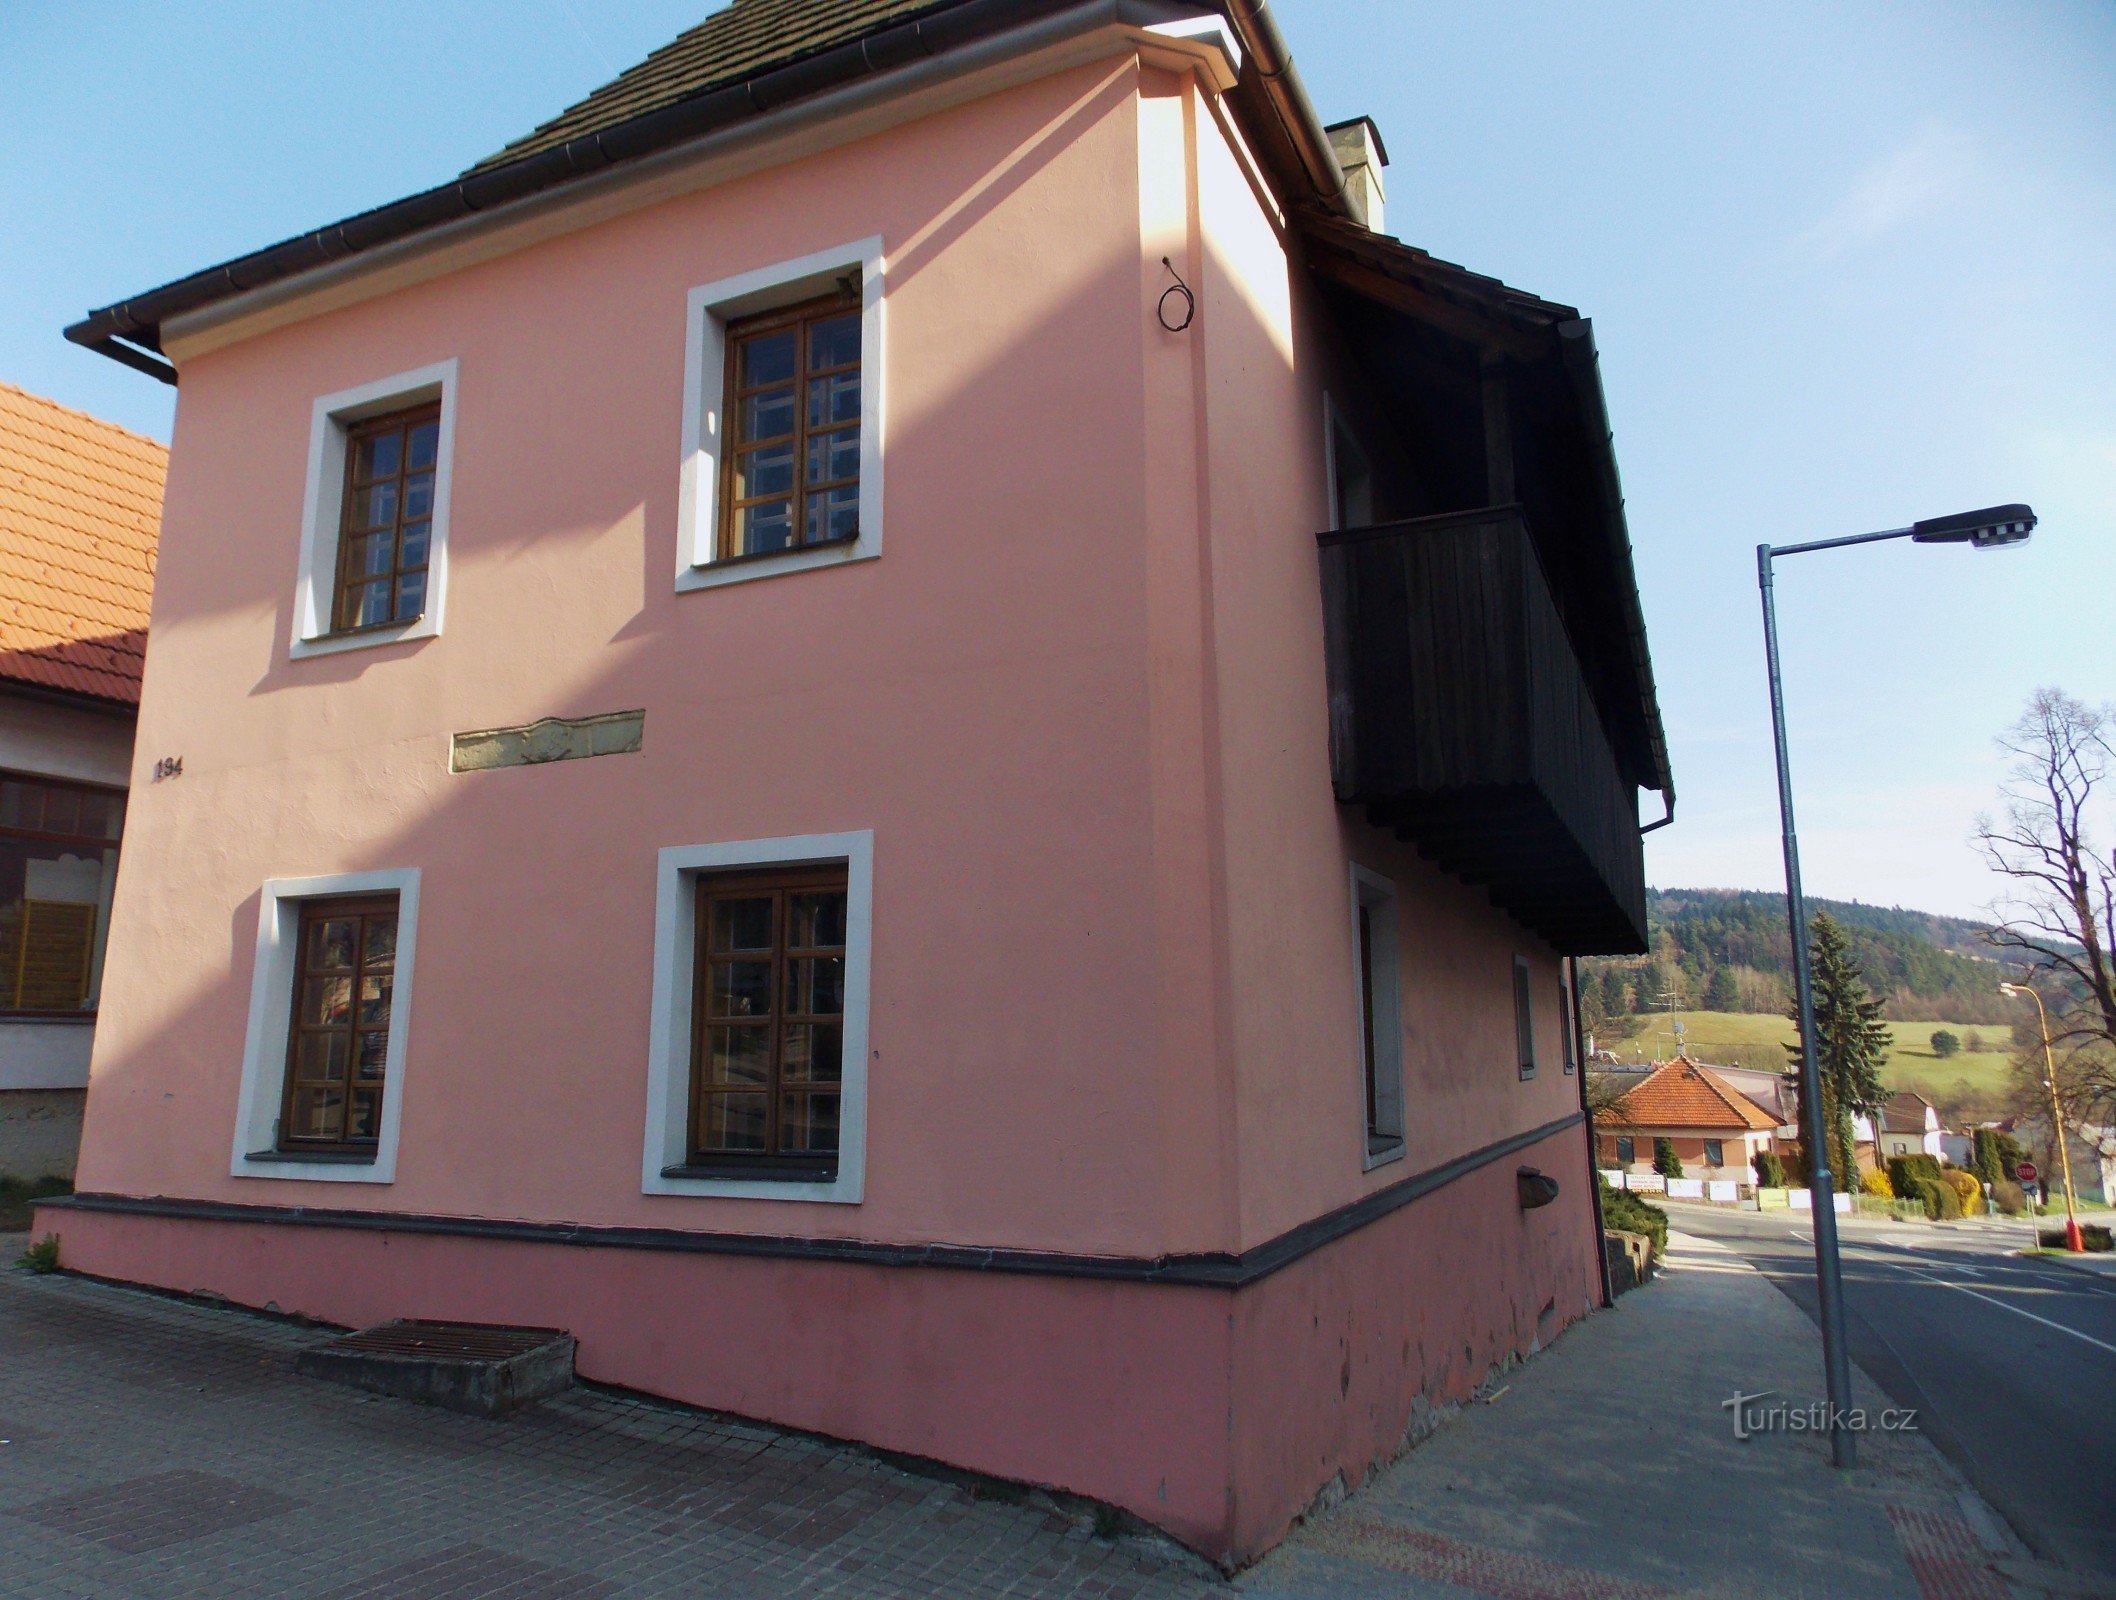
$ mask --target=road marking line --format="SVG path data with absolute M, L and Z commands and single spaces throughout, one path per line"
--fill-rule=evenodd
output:
M 1949 1288 L 2007 1310 L 2042 1325 L 2070 1335 L 2116 1356 L 2116 1346 L 2065 1325 L 2037 1315 L 1977 1290 L 1933 1276 L 1915 1267 L 1906 1266 L 1904 1270 L 1911 1272 L 1923 1281 Z

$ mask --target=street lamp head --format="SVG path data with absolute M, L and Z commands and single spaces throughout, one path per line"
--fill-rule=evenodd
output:
M 2002 982 L 1998 986 L 1998 991 L 2002 996 L 2013 997 L 2019 992 L 2014 984 Z
M 2027 541 L 2038 521 L 2029 505 L 2015 503 L 1918 521 L 1912 528 L 1912 540 L 1925 543 L 1966 542 L 1979 549 L 2003 547 Z

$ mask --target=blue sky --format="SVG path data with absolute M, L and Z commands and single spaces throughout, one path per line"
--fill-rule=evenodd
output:
M 1963 507 L 2026 498 L 2044 519 L 2029 549 L 1995 554 L 1903 545 L 1801 558 L 1781 567 L 1780 598 L 1810 892 L 1972 914 L 1995 893 L 1965 841 L 1998 776 L 1990 738 L 2042 682 L 2097 700 L 2116 697 L 2116 317 L 2116 7 L 2090 0 L 2034 4 L 1530 5 L 1278 0 L 1282 26 L 1325 118 L 1373 115 L 1389 143 L 1389 230 L 1442 256 L 1583 309 L 1597 328 L 1681 798 L 1678 826 L 1651 836 L 1653 882 L 1780 887 L 1753 546 L 1889 526 Z M 0 377 L 166 439 L 171 392 L 58 338 L 83 310 L 450 176 L 666 40 L 710 9 L 699 0 L 372 0 L 356 12 L 312 2 L 9 0 L 0 9 Z

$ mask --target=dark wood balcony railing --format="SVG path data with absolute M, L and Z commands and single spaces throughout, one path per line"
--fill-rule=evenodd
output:
M 1446 872 L 1486 887 L 1493 900 L 1565 954 L 1637 953 L 1647 950 L 1642 854 L 1635 789 L 1623 776 L 1529 537 L 1520 507 L 1511 505 L 1320 534 L 1329 680 L 1333 779 L 1339 802 L 1363 806 L 1376 824 L 1394 829 Z

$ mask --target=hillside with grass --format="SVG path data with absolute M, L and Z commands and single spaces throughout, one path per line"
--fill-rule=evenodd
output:
M 1792 1002 L 1791 955 L 1782 896 L 1754 891 L 1673 889 L 1648 891 L 1651 956 L 1581 962 L 1582 1010 L 1599 1047 L 1626 1061 L 1665 1059 L 1681 1048 L 1707 1062 L 1783 1071 L 1795 1030 L 1786 1017 Z M 1893 1043 L 1883 1077 L 1889 1088 L 1924 1093 L 1951 1119 L 2002 1115 L 2013 1052 L 2026 1037 L 2018 1002 L 1999 996 L 1996 985 L 2016 971 L 1993 957 L 1979 923 L 1902 908 L 1814 899 L 1811 910 L 1829 912 L 1845 930 L 1853 959 L 1871 991 L 1883 999 Z

